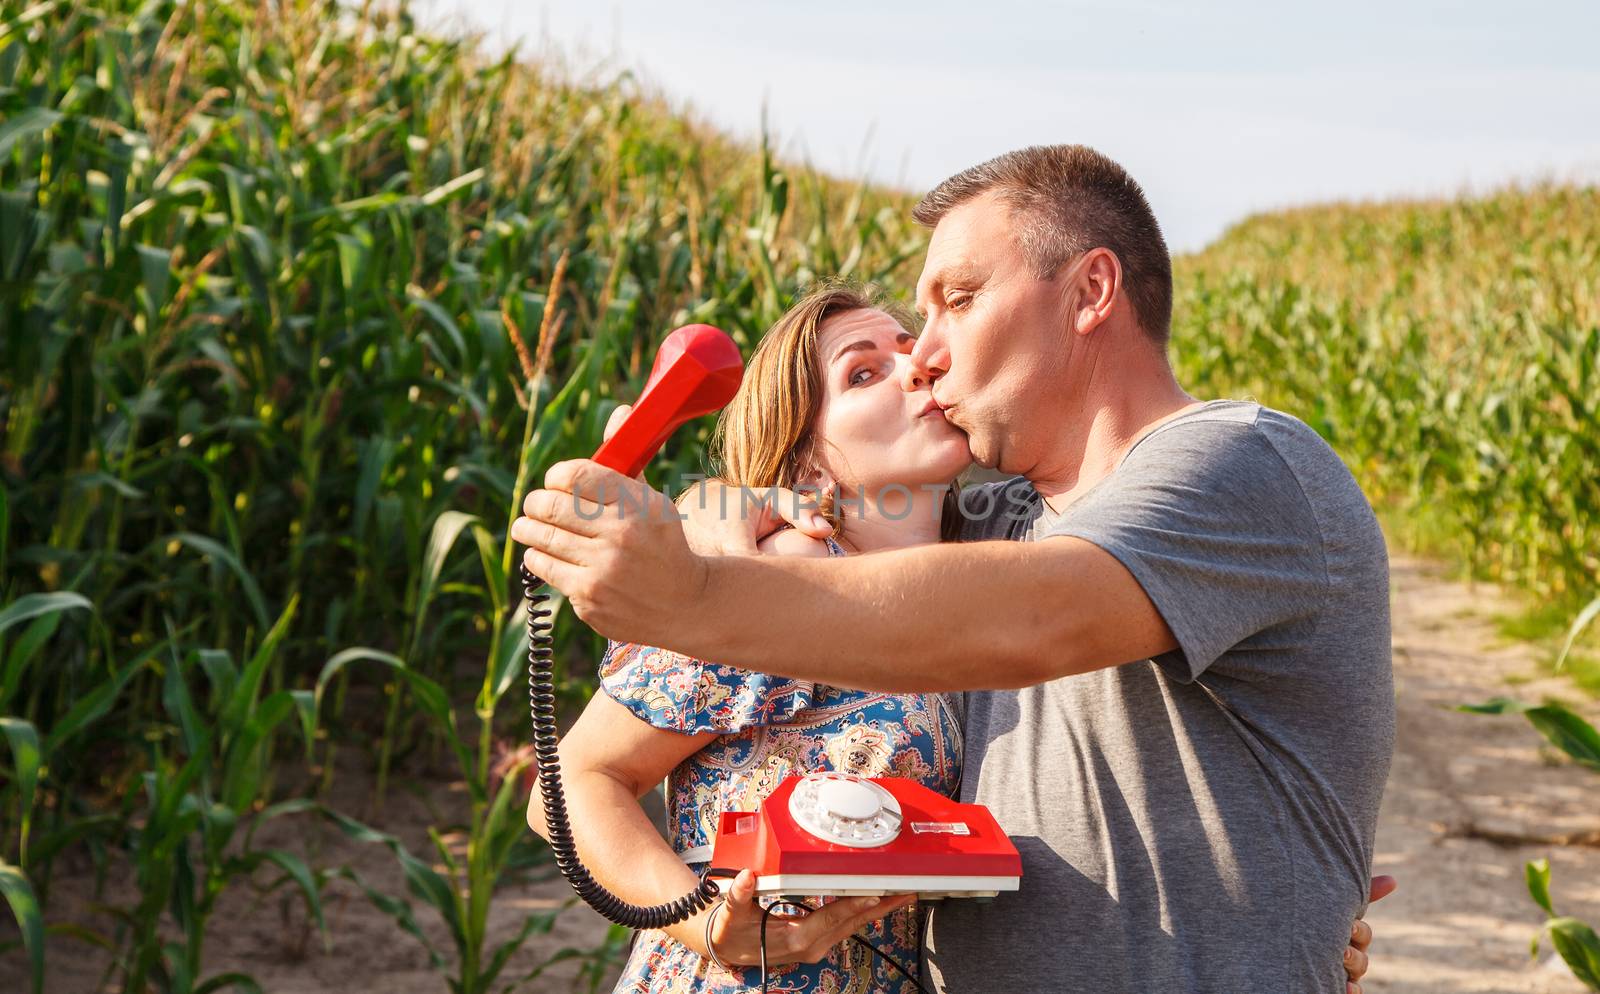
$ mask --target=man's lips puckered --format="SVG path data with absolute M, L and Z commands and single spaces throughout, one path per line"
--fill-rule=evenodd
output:
M 929 396 L 929 406 L 918 416 L 925 416 L 930 412 L 931 408 L 937 407 L 944 415 L 948 421 L 948 412 L 957 405 L 940 402 L 930 389 Z

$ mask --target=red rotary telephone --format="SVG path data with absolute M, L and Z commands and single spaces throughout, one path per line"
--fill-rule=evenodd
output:
M 832 772 L 786 777 L 754 813 L 722 812 L 711 865 L 756 870 L 756 893 L 776 895 L 881 895 L 915 893 L 923 900 L 960 896 L 987 897 L 1019 888 L 1021 869 L 1019 854 L 987 809 L 980 805 L 957 803 L 909 778 L 867 778 Z
M 712 879 L 754 868 L 758 894 L 784 896 L 918 894 L 921 898 L 990 897 L 1019 887 L 1022 865 L 1016 849 L 984 806 L 954 802 L 912 780 L 823 772 L 785 778 L 755 812 L 723 812 L 710 864 L 699 887 L 675 901 L 646 908 L 626 903 L 602 887 L 579 862 L 561 792 L 557 745 L 550 613 L 541 582 L 523 568 L 529 602 L 530 690 L 533 706 L 536 763 L 551 845 L 559 867 L 581 897 L 609 920 L 634 928 L 660 928 L 688 918 L 712 903 L 721 892 Z M 621 427 L 597 452 L 594 460 L 631 477 L 637 475 L 674 429 L 690 419 L 720 410 L 734 397 L 743 375 L 739 349 L 726 334 L 708 325 L 690 325 L 672 332 L 661 347 L 641 397 Z

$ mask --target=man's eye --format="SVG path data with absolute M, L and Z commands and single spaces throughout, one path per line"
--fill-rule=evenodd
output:
M 964 310 L 969 306 L 973 299 L 971 294 L 957 294 L 946 299 L 946 309 L 954 311 Z

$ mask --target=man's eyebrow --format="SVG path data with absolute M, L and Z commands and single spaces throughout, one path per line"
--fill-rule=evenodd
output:
M 942 288 L 958 283 L 972 283 L 980 280 L 979 269 L 970 263 L 962 263 L 943 271 L 938 275 L 937 282 Z
M 981 280 L 978 269 L 970 263 L 959 263 L 940 270 L 927 279 L 926 284 L 927 295 L 931 297 L 937 291 L 956 283 L 973 283 Z M 920 302 L 923 295 L 923 286 L 919 285 L 916 296 L 916 312 L 926 318 L 925 308 Z
M 846 354 L 855 351 L 871 350 L 878 347 L 878 343 L 869 339 L 862 339 L 845 345 L 837 350 L 829 360 L 830 365 Z M 902 330 L 896 337 L 896 344 L 909 340 L 915 340 L 915 336 Z

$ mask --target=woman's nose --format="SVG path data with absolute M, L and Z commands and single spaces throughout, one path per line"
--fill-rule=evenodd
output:
M 908 392 L 930 388 L 934 382 L 944 374 L 944 369 L 928 362 L 927 355 L 923 354 L 923 344 L 920 340 L 910 352 L 905 354 L 900 373 L 900 382 L 903 389 Z

